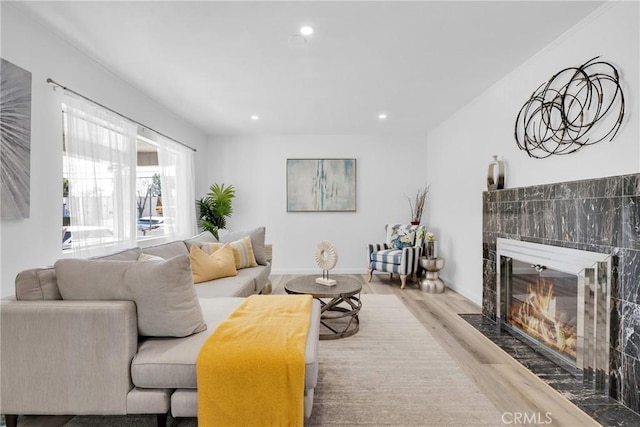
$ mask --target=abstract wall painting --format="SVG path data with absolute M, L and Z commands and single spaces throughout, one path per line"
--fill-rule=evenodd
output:
M 356 159 L 287 159 L 287 212 L 356 212 Z
M 31 126 L 31 73 L 1 58 L 0 67 L 0 217 L 16 219 L 28 218 L 30 210 L 30 148 Z

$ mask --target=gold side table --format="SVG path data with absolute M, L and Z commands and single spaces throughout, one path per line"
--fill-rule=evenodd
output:
M 419 280 L 419 285 L 422 292 L 429 293 L 444 293 L 446 287 L 443 281 L 439 277 L 439 272 L 444 266 L 444 259 L 440 258 L 434 258 L 420 257 L 420 266 L 425 270 L 425 276 Z

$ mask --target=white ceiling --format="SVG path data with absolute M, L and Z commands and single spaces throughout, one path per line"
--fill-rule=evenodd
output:
M 424 134 L 596 9 L 603 2 L 551 1 L 469 1 L 364 2 L 360 1 L 239 2 L 185 1 L 57 2 L 25 2 L 19 6 L 51 26 L 58 34 L 129 83 L 211 135 L 236 134 L 366 134 L 378 132 Z M 316 30 L 304 46 L 288 43 L 302 24 L 311 24 Z M 386 121 L 376 119 L 380 111 L 389 114 Z M 253 113 L 261 117 L 257 122 L 250 119 Z

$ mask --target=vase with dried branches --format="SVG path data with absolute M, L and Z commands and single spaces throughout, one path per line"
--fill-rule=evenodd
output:
M 411 211 L 411 224 L 416 225 L 420 224 L 427 195 L 431 185 L 427 185 L 419 189 L 418 190 L 413 201 L 407 196 L 409 203 Z

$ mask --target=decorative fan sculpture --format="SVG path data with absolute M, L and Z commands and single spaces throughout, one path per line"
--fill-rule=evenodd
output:
M 322 284 L 328 286 L 332 286 L 336 285 L 336 280 L 329 278 L 329 271 L 335 267 L 338 258 L 337 251 L 331 241 L 324 240 L 319 242 L 316 248 L 315 255 L 317 265 L 323 270 L 323 274 L 322 278 L 317 278 L 316 283 Z

